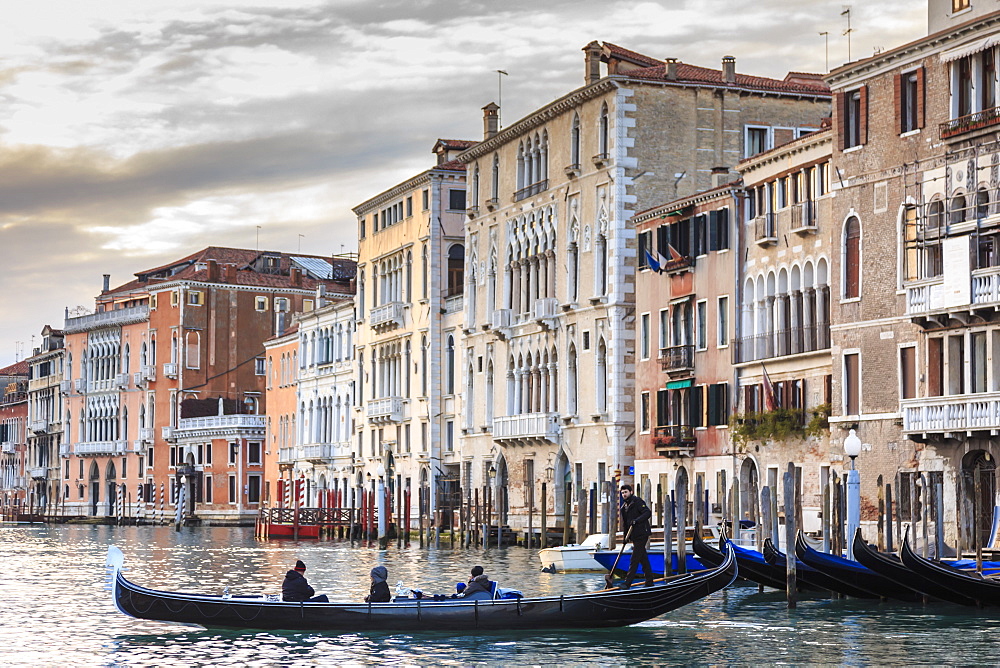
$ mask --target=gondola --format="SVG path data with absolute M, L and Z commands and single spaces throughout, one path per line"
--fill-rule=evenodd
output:
M 961 594 L 955 590 L 934 580 L 926 578 L 906 566 L 897 556 L 880 552 L 875 547 L 868 544 L 862 537 L 859 529 L 856 533 L 853 540 L 853 553 L 858 562 L 868 568 L 901 585 L 910 587 L 929 597 L 963 605 L 977 605 L 976 601 Z
M 797 559 L 796 564 L 796 579 L 810 585 L 848 596 L 866 599 L 876 599 L 881 597 L 866 590 L 848 583 L 841 582 Z M 784 574 L 786 570 L 786 555 L 775 547 L 769 537 L 764 542 L 763 550 L 764 558 Z
M 782 590 L 786 589 L 784 570 L 777 568 L 766 562 L 763 555 L 756 551 L 734 545 L 733 549 L 741 577 L 766 586 Z M 699 560 L 707 566 L 717 567 L 725 557 L 721 552 L 705 542 L 696 534 L 693 540 L 693 549 Z
M 118 547 L 110 546 L 107 562 L 115 606 L 123 613 L 141 619 L 199 625 L 208 628 L 352 632 L 368 631 L 536 630 L 546 628 L 591 628 L 624 626 L 647 620 L 705 597 L 727 586 L 737 577 L 737 567 L 733 551 L 728 550 L 724 561 L 716 568 L 668 578 L 650 587 L 636 586 L 626 590 L 609 589 L 581 594 L 528 598 L 466 601 L 459 599 L 408 599 L 389 603 L 285 602 L 264 596 L 226 596 L 159 591 L 135 585 L 122 574 L 124 558 Z
M 626 573 L 630 567 L 631 551 L 625 551 L 619 556 L 617 551 L 609 550 L 599 552 L 595 551 L 589 553 L 595 561 L 609 571 L 614 567 L 614 574 L 620 575 Z M 661 577 L 664 575 L 664 555 L 662 551 L 652 551 L 648 554 L 653 575 Z M 689 553 L 685 555 L 686 571 L 703 570 L 706 566 L 693 555 Z M 671 565 L 674 573 L 678 572 L 679 557 L 675 552 L 671 557 Z M 640 564 L 636 574 L 644 575 L 643 568 Z
M 845 585 L 866 591 L 876 597 L 912 602 L 922 601 L 923 595 L 910 587 L 890 579 L 856 561 L 849 560 L 839 556 L 818 551 L 807 545 L 803 538 L 803 534 L 799 532 L 796 539 L 796 555 L 801 562 Z
M 900 555 L 903 564 L 921 578 L 936 583 L 940 587 L 950 589 L 960 597 L 971 600 L 973 606 L 1000 606 L 1000 580 L 987 579 L 977 574 L 963 571 L 938 561 L 927 559 L 916 554 L 909 545 L 908 535 L 904 538 L 901 548 Z M 952 598 L 948 599 L 959 602 Z

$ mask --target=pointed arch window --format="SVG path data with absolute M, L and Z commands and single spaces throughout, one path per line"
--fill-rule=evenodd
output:
M 861 236 L 860 223 L 857 217 L 851 216 L 845 225 L 844 246 L 844 299 L 860 298 L 860 240 Z

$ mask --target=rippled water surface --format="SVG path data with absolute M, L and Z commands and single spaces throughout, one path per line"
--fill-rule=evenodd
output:
M 592 590 L 604 586 L 601 574 L 569 575 L 540 573 L 536 551 L 519 548 L 483 550 L 353 548 L 341 542 L 256 541 L 251 529 L 205 528 L 176 531 L 163 527 L 42 526 L 0 526 L 0 665 L 159 665 L 396 664 L 619 665 L 762 664 L 997 664 L 1000 632 L 995 613 L 945 605 L 888 604 L 848 600 L 804 599 L 790 612 L 777 592 L 758 594 L 756 586 L 736 586 L 654 620 L 625 629 L 453 635 L 444 630 L 428 634 L 379 633 L 349 634 L 206 631 L 184 626 L 141 621 L 124 616 L 114 608 L 104 584 L 104 560 L 109 543 L 124 550 L 129 579 L 152 588 L 219 593 L 228 585 L 233 593 L 278 593 L 283 574 L 298 558 L 306 562 L 310 584 L 333 600 L 360 600 L 367 593 L 369 568 L 380 563 L 389 569 L 391 586 L 398 580 L 430 592 L 450 593 L 476 562 L 484 566 L 489 576 L 528 595 Z

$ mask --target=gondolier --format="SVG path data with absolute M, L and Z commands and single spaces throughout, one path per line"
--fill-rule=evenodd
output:
M 647 546 L 651 533 L 651 526 L 650 522 L 652 514 L 645 502 L 634 494 L 631 486 L 626 484 L 622 486 L 620 491 L 621 499 L 620 509 L 622 528 L 626 535 L 626 540 L 631 542 L 633 546 L 629 568 L 624 581 L 621 585 L 620 589 L 628 589 L 636 575 L 638 566 L 642 565 L 646 586 L 651 586 L 654 580 L 652 570 L 647 551 Z

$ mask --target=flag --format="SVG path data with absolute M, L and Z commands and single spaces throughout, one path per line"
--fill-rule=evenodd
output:
M 647 248 L 644 252 L 646 261 L 649 268 L 659 273 L 662 271 L 662 264 L 652 255 Z
M 667 248 L 670 255 L 670 260 L 682 260 L 683 256 L 670 244 L 667 244 Z
M 763 383 L 764 405 L 766 412 L 772 412 L 778 408 L 774 387 L 766 371 L 766 367 L 762 364 L 763 376 Z

